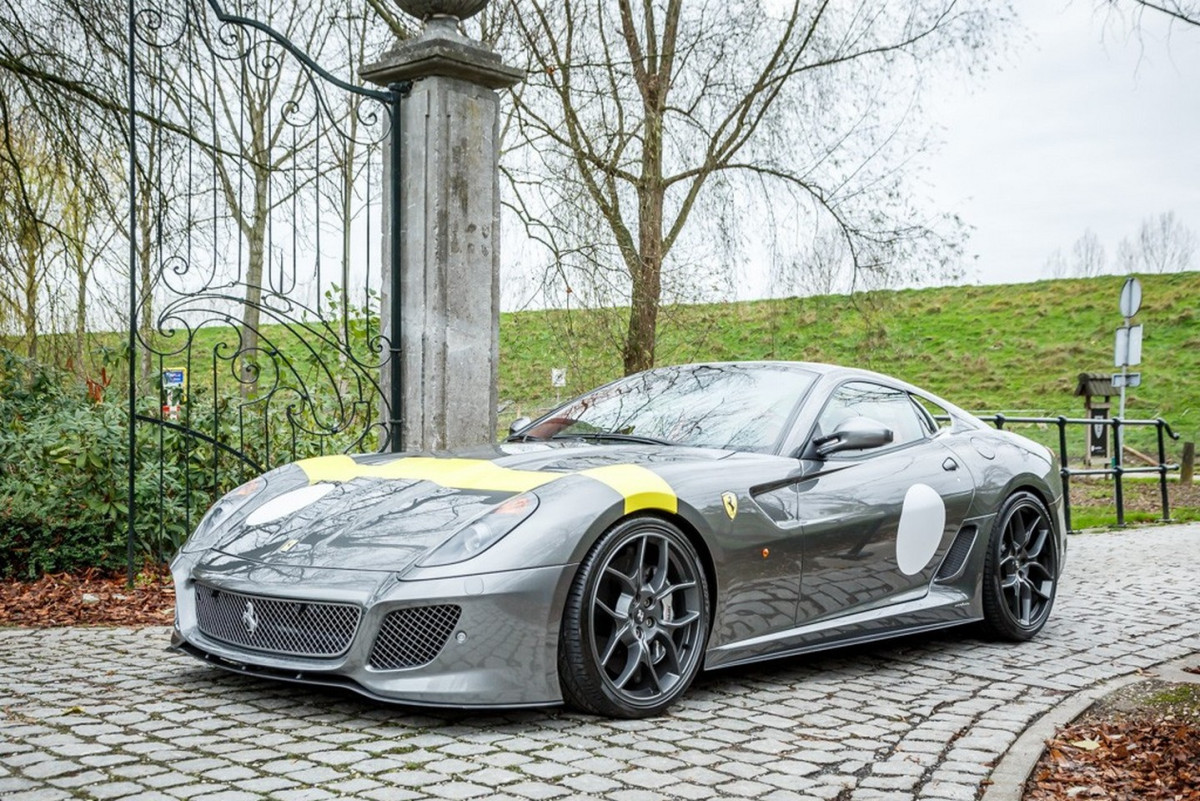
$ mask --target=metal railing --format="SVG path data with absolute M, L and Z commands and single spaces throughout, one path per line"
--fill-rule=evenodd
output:
M 1053 425 L 1058 427 L 1059 455 L 1064 496 L 1066 530 L 1071 531 L 1070 479 L 1075 476 L 1112 476 L 1114 483 L 1114 497 L 1117 514 L 1117 526 L 1125 527 L 1123 475 L 1158 473 L 1162 506 L 1162 522 L 1170 521 L 1170 512 L 1167 473 L 1179 469 L 1178 465 L 1167 462 L 1164 437 L 1169 436 L 1173 441 L 1180 438 L 1162 418 L 1150 420 L 1124 420 L 1120 418 L 1069 418 L 1065 416 L 1049 417 L 1009 417 L 999 413 L 994 415 L 979 417 L 1001 430 L 1008 423 Z M 1115 456 L 1108 467 L 1076 469 L 1068 465 L 1067 429 L 1069 425 L 1090 426 L 1101 425 L 1110 428 L 1112 433 L 1111 444 Z M 1155 426 L 1157 433 L 1158 464 L 1138 467 L 1127 467 L 1123 465 L 1122 430 L 1131 427 Z

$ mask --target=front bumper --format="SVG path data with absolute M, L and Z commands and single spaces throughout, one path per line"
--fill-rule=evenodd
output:
M 228 670 L 312 685 L 343 687 L 375 699 L 418 705 L 465 707 L 507 707 L 553 705 L 562 701 L 557 674 L 557 646 L 562 610 L 575 565 L 563 565 L 431 580 L 401 581 L 391 573 L 310 568 L 284 570 L 233 560 L 207 560 L 203 554 L 181 556 L 172 567 L 176 589 L 176 618 L 171 647 Z M 347 650 L 334 658 L 302 657 L 249 648 L 201 632 L 196 603 L 197 580 L 210 588 L 280 600 L 355 604 L 363 610 Z M 380 669 L 369 666 L 374 642 L 387 615 L 399 609 L 447 604 L 460 606 L 462 613 L 435 657 L 423 665 L 396 669 Z

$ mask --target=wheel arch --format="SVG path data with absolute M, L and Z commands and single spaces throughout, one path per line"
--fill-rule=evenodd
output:
M 680 530 L 695 550 L 700 560 L 709 589 L 708 596 L 709 618 L 708 623 L 710 630 L 715 616 L 717 601 L 717 577 L 715 560 L 712 551 L 697 522 L 692 518 L 700 515 L 697 511 L 680 503 L 676 511 L 660 508 L 645 508 L 620 514 L 608 522 L 589 538 L 589 542 L 584 554 L 592 550 L 605 532 L 629 519 L 636 517 L 656 517 L 672 524 Z
M 1020 492 L 1027 492 L 1033 495 L 1039 500 L 1049 513 L 1050 518 L 1056 537 L 1060 537 L 1065 533 L 1062 529 L 1063 522 L 1060 514 L 1057 513 L 1056 499 L 1052 490 L 1047 484 L 1036 476 L 1031 474 L 1022 474 L 1014 477 L 1002 493 L 996 506 L 997 511 L 1011 497 Z

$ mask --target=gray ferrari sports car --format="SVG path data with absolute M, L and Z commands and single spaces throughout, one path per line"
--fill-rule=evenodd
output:
M 1000 639 L 1026 640 L 1040 631 L 1050 613 L 1066 550 L 1059 465 L 1048 449 L 1012 433 L 992 429 L 950 403 L 898 380 L 869 372 L 816 363 L 703 363 L 656 369 L 611 382 L 533 421 L 518 421 L 504 442 L 449 455 L 384 454 L 314 458 L 277 468 L 229 493 L 208 512 L 173 563 L 177 605 L 173 647 L 226 669 L 295 682 L 348 688 L 373 698 L 410 704 L 473 707 L 568 704 L 603 715 L 634 717 L 660 713 L 681 695 L 700 671 L 978 621 Z

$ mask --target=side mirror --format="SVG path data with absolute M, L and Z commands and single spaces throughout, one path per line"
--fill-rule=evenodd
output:
M 514 436 L 526 428 L 532 423 L 532 418 L 523 415 L 512 422 L 509 428 L 509 436 Z
M 817 454 L 822 458 L 841 451 L 854 450 L 877 447 L 891 443 L 894 439 L 893 431 L 877 421 L 870 418 L 860 416 L 847 419 L 838 425 L 832 434 L 817 438 L 814 442 Z

